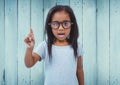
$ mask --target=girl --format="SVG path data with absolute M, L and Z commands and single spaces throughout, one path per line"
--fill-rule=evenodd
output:
M 31 67 L 38 61 L 44 60 L 45 81 L 44 84 L 45 85 L 84 85 L 84 76 L 82 64 L 82 49 L 80 45 L 77 41 L 78 37 L 78 28 L 77 24 L 76 19 L 72 10 L 69 6 L 66 6 L 59 5 L 55 6 L 51 9 L 50 10 L 47 16 L 45 27 L 45 32 L 47 35 L 47 39 L 45 40 L 41 43 L 39 45 L 33 52 L 33 50 L 35 43 L 34 35 L 32 29 L 30 29 L 30 33 L 29 33 L 28 37 L 25 38 L 25 42 L 27 46 L 25 58 L 25 64 L 27 67 Z

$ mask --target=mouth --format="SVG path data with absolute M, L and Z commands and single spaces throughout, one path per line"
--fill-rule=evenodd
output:
M 58 33 L 58 37 L 64 37 L 65 35 L 65 33 Z

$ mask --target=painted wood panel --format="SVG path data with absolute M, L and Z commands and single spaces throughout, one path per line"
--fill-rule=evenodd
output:
M 46 18 L 46 17 L 51 7 L 55 6 L 56 4 L 56 0 L 43 0 L 44 2 L 42 3 L 44 3 L 43 7 L 44 5 L 44 24 L 45 26 Z
M 107 85 L 111 84 L 109 82 L 109 70 L 110 68 L 109 69 L 110 65 L 109 67 L 110 60 L 109 62 L 110 54 L 109 56 L 110 52 L 109 54 L 110 45 L 109 40 L 110 40 L 110 36 L 108 35 L 110 35 L 109 31 L 110 31 L 109 27 L 110 29 L 109 24 L 109 16 L 110 18 L 109 13 L 109 0 L 97 0 L 97 36 L 96 34 L 97 38 L 97 78 L 98 76 L 97 80 L 98 78 L 97 82 L 97 85 Z
M 53 6 L 58 5 L 69 5 L 69 0 L 43 0 L 44 2 L 44 23 L 46 21 L 46 17 L 48 13 L 48 12 Z
M 43 24 L 44 20 L 43 15 L 43 0 L 31 0 L 31 26 L 33 29 L 35 37 L 35 47 L 34 47 L 35 49 L 37 45 L 42 41 L 43 41 L 43 37 L 44 29 Z M 35 64 L 33 68 L 32 66 L 31 73 L 31 85 L 44 85 L 44 73 L 43 66 L 43 62 L 37 62 L 36 65 Z
M 97 79 L 97 71 L 96 73 L 97 69 L 96 54 L 96 0 L 83 0 L 83 40 L 84 56 L 84 66 L 83 64 L 84 68 L 85 80 L 85 85 L 97 85 L 96 81 Z
M 4 85 L 5 83 L 5 35 L 4 22 L 5 21 L 4 18 L 4 10 L 5 12 L 4 5 L 4 0 L 0 0 L 0 85 Z
M 111 1 L 110 4 L 110 85 L 120 85 L 120 37 L 119 39 L 120 33 L 120 0 L 109 0 Z
M 25 67 L 24 60 L 24 59 L 26 48 L 24 41 L 25 37 L 28 35 L 30 27 L 30 0 L 18 0 L 18 85 L 31 85 L 31 74 L 30 76 L 31 72 L 30 67 L 29 69 Z
M 82 23 L 83 19 L 83 16 L 82 18 L 83 14 L 83 0 L 70 0 L 70 5 L 74 12 L 77 22 L 79 29 L 79 40 L 77 41 L 81 42 L 82 45 L 83 37 L 83 21 Z
M 57 5 L 69 5 L 70 4 L 69 0 L 56 0 Z
M 5 85 L 16 85 L 17 83 L 17 46 L 18 48 L 17 39 L 18 41 L 17 37 L 18 39 L 17 34 L 17 0 L 10 0 L 12 1 L 8 0 L 5 0 Z
M 120 65 L 119 67 L 120 54 L 119 49 L 120 51 L 120 44 L 119 46 L 120 41 L 119 37 L 120 29 L 120 24 L 119 26 L 120 18 L 120 1 L 118 0 L 0 0 L 0 85 L 43 85 L 44 83 L 44 77 L 43 62 L 38 62 L 35 66 L 30 69 L 25 67 L 24 60 L 24 58 L 26 47 L 24 43 L 24 39 L 27 35 L 29 32 L 30 27 L 32 27 L 35 35 L 36 42 L 35 47 L 40 43 L 43 39 L 44 26 L 47 14 L 50 8 L 56 5 L 62 4 L 65 5 L 70 5 L 72 8 L 75 14 L 79 28 L 79 31 L 80 35 L 79 40 L 82 44 L 84 49 L 84 53 L 83 62 L 85 78 L 85 85 L 119 85 L 120 83 Z

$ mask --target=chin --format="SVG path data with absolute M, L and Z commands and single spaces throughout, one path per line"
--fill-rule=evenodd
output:
M 61 42 L 68 40 L 65 38 L 57 38 L 58 41 L 63 41 Z

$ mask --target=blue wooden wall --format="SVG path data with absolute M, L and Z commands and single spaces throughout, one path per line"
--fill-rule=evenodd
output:
M 120 85 L 120 37 L 120 0 L 0 0 L 0 85 L 43 85 L 44 83 L 44 77 L 43 62 L 38 62 L 35 66 L 30 69 L 26 68 L 24 64 L 24 59 L 25 51 L 26 47 L 24 43 L 24 39 L 27 35 L 29 32 L 29 28 L 32 27 L 35 35 L 36 43 L 35 47 L 43 40 L 44 24 L 46 18 L 45 18 L 50 8 L 57 4 L 70 5 L 74 11 L 79 27 L 79 34 L 80 32 L 79 40 L 82 44 L 84 51 L 83 63 L 84 69 L 85 81 L 85 85 Z

